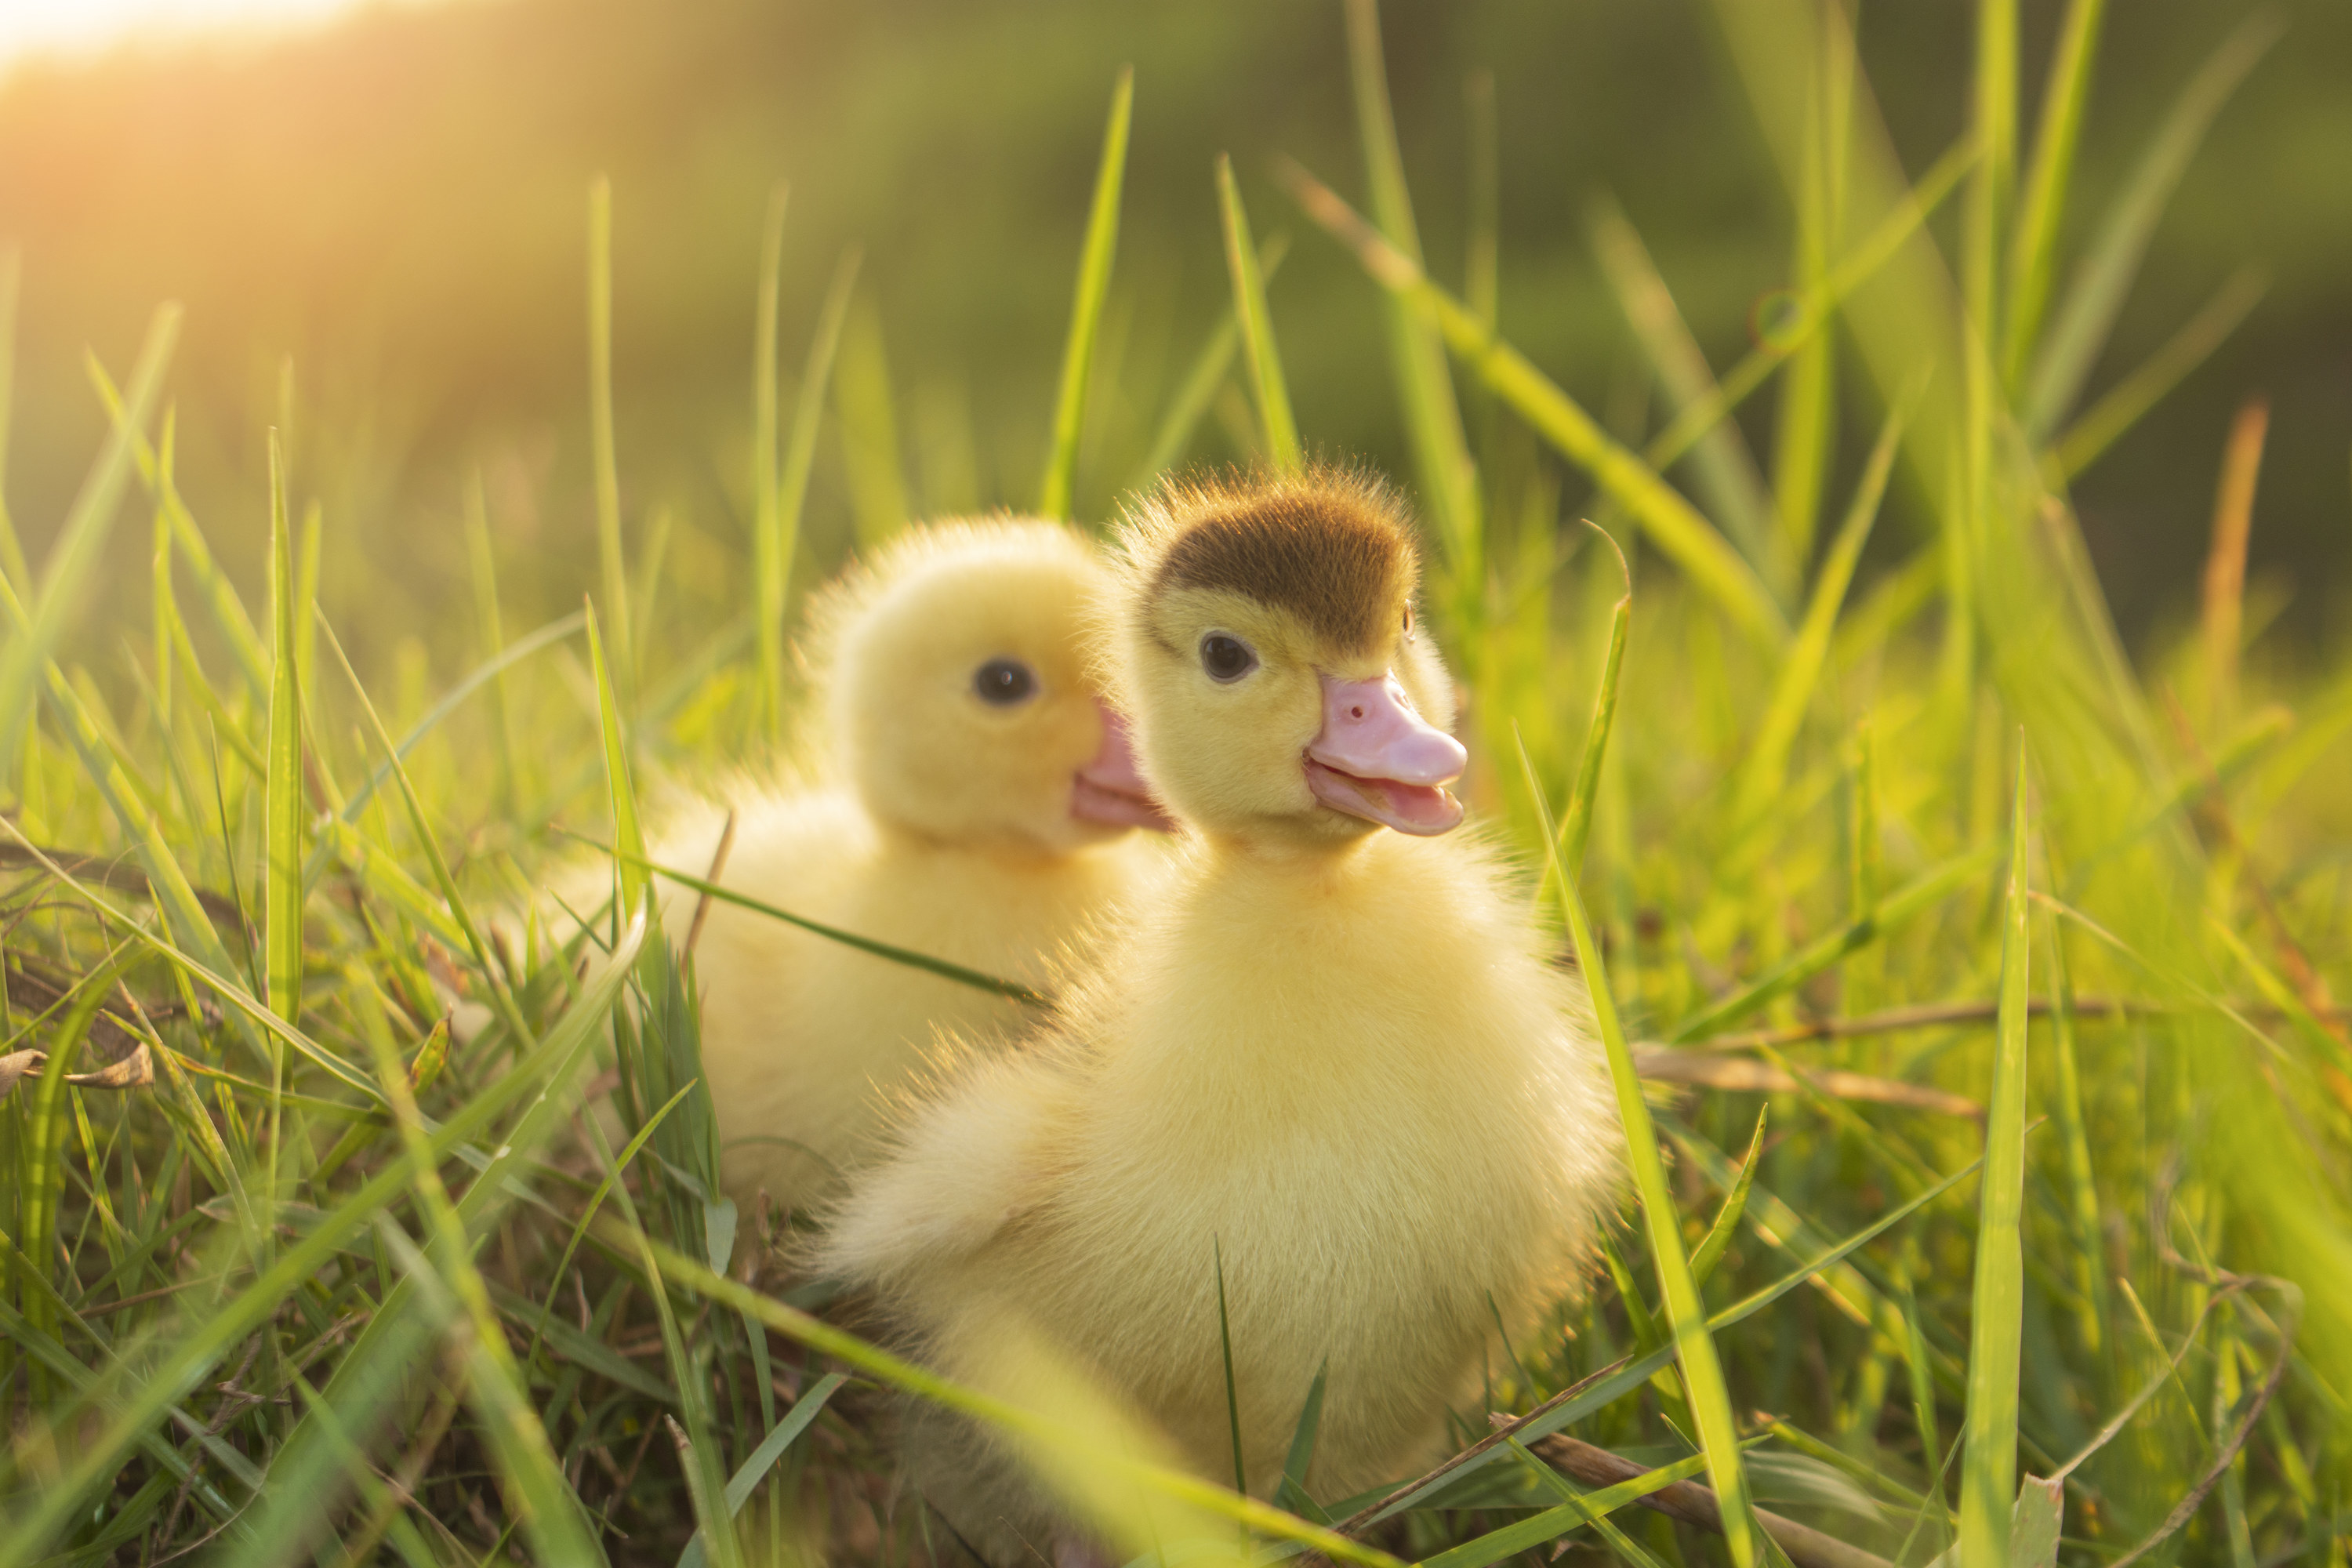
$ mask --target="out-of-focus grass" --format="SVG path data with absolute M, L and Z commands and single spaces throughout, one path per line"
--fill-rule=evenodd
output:
M 1035 498 L 1108 83 L 1125 62 L 1141 65 L 1118 261 L 1100 336 L 1110 392 L 1096 401 L 1077 510 L 1098 516 L 1144 458 L 1144 439 L 1223 302 L 1223 257 L 1199 169 L 1226 149 L 1265 238 L 1295 224 L 1265 180 L 1272 152 L 1356 177 L 1349 50 L 1329 47 L 1336 8 L 1219 0 L 1121 11 L 1075 0 L 905 0 L 856 8 L 742 0 L 462 0 L 363 8 L 347 27 L 185 54 L 151 44 L 73 69 L 28 64 L 0 81 L 0 239 L 26 246 L 24 353 L 11 495 L 37 547 L 68 504 L 104 416 L 69 391 L 86 342 L 127 363 L 155 299 L 186 302 L 178 459 L 216 548 L 240 564 L 259 559 L 267 516 L 266 426 L 278 419 L 281 356 L 297 361 L 287 430 L 299 506 L 315 495 L 339 543 L 321 568 L 350 646 L 372 668 L 415 636 L 442 681 L 465 666 L 465 641 L 435 608 L 466 576 L 459 530 L 413 524 L 455 515 L 480 468 L 512 612 L 537 622 L 571 608 L 595 510 L 581 321 L 580 190 L 599 168 L 614 176 L 615 392 L 629 527 L 672 514 L 670 592 L 718 611 L 755 508 L 746 336 L 772 186 L 791 179 L 780 388 L 789 405 L 824 284 L 845 243 L 863 241 L 906 460 L 905 492 L 919 511 Z M 2244 388 L 2265 387 L 2277 404 L 2254 577 L 2293 585 L 2282 648 L 2325 639 L 2352 556 L 2343 522 L 2352 397 L 2326 350 L 2352 331 L 2339 275 L 2352 246 L 2352 195 L 2328 154 L 2346 142 L 2352 15 L 2331 0 L 2138 0 L 2130 26 L 2104 29 L 2061 229 L 2054 289 L 2176 95 L 2242 11 L 2274 6 L 2290 30 L 2224 109 L 2179 185 L 2092 387 L 2102 393 L 2249 265 L 2268 285 L 2211 364 L 2140 420 L 2078 479 L 2084 526 L 2128 636 L 2187 609 L 2217 436 Z M 1597 411 L 1638 395 L 1645 372 L 1584 238 L 1590 199 L 1605 189 L 1637 224 L 1696 342 L 1726 371 L 1783 289 L 1805 281 L 1798 200 L 1782 200 L 1700 5 L 1560 4 L 1391 7 L 1381 19 L 1424 261 L 1475 310 L 1498 300 L 1512 340 Z M 1275 291 L 1294 399 L 1313 437 L 1424 482 L 1343 255 L 1307 245 Z M 1893 5 L 1872 10 L 1859 41 L 1908 168 L 1928 164 L 1962 125 L 1970 6 Z M 847 538 L 849 468 L 829 428 L 814 469 L 810 563 L 827 571 Z M 2065 17 L 2057 4 L 2025 7 L 2019 47 L 2037 79 Z M 1739 419 L 1759 456 L 1782 445 L 1778 386 Z M 1872 423 L 1850 401 L 1827 403 L 1849 455 Z M 1870 564 L 1919 537 L 1898 514 Z M 1490 111 L 1465 109 L 1465 79 L 1491 79 Z M 1475 394 L 1463 409 L 1474 450 L 1487 428 Z
M 1386 332 L 1397 420 L 1433 529 L 1431 615 L 1467 689 L 1473 801 L 1559 898 L 1604 1008 L 1643 1180 L 1602 1284 L 1492 1357 L 1486 1410 L 1518 1419 L 1505 1441 L 1464 1410 L 1461 1462 L 1395 1496 L 1308 1497 L 1309 1419 L 1278 1500 L 1166 1473 L 1042 1366 L 1024 1402 L 943 1384 L 809 1311 L 824 1291 L 782 1271 L 774 1216 L 726 1200 L 698 1056 L 692 960 L 646 927 L 641 794 L 766 753 L 803 704 L 778 633 L 817 565 L 799 525 L 818 428 L 839 416 L 907 427 L 886 375 L 828 395 L 834 353 L 864 353 L 845 262 L 824 304 L 784 296 L 794 232 L 771 206 L 751 365 L 753 530 L 724 616 L 674 591 L 677 531 L 604 507 L 591 611 L 519 629 L 479 524 L 461 625 L 482 662 L 445 691 L 398 664 L 365 693 L 341 656 L 331 524 L 298 528 L 303 447 L 280 469 L 267 563 L 218 559 L 176 478 L 168 311 L 122 386 L 90 367 L 110 432 L 37 574 L 8 559 L 0 688 L 5 891 L 0 1226 L 0 1564 L 209 1562 L 903 1562 L 957 1550 L 887 1480 L 888 1388 L 1007 1425 L 1095 1510 L 1202 1523 L 1219 1555 L 1303 1540 L 1335 1556 L 1477 1566 L 1583 1533 L 1624 1559 L 1696 1563 L 1726 1547 L 1629 1504 L 1669 1479 L 1715 1477 L 1742 1564 L 1778 1551 L 1740 1510 L 1794 1514 L 1894 1560 L 2341 1562 L 2352 1362 L 2352 1042 L 2339 1005 L 2352 913 L 2335 779 L 2352 760 L 2352 673 L 2242 658 L 2265 628 L 2243 574 L 2265 420 L 2237 425 L 2195 635 L 2123 658 L 2064 489 L 2070 457 L 2146 402 L 2082 407 L 2082 380 L 2133 283 L 2144 205 L 2065 216 L 2099 5 L 2074 0 L 2048 79 L 2019 77 L 2000 0 L 1984 0 L 1979 83 L 1944 162 L 1906 177 L 1833 7 L 1726 1 L 1724 32 L 1799 218 L 1798 284 L 1745 362 L 1708 365 L 1633 222 L 1604 209 L 1594 222 L 1660 401 L 1591 413 L 1511 341 L 1490 280 L 1454 297 L 1424 266 L 1370 6 L 1353 7 L 1346 44 L 1371 210 L 1357 216 L 1333 169 L 1289 171 L 1293 208 L 1247 212 L 1227 166 L 1197 170 L 1202 222 L 1219 203 L 1234 304 L 1160 408 L 1123 411 L 1111 261 L 1125 161 L 1123 87 L 1099 171 L 1051 441 L 991 461 L 1060 501 L 1226 441 L 1280 462 L 1317 436 L 1290 414 L 1274 229 L 1362 271 L 1361 331 Z M 567 941 L 488 923 L 576 834 L 616 850 L 614 897 Z M 2242 31 L 2194 83 L 2143 166 L 2169 167 L 2260 36 Z M 1699 1052 L 1772 1093 L 1633 1083 L 1645 1038 Z M 152 506 L 152 598 L 96 569 L 130 490 Z M 1563 1430 L 1649 1468 L 1586 1496 L 1537 1457 Z M 1928 542 L 1857 591 L 1856 563 L 1883 508 L 1904 507 Z M 1762 463 L 1725 413 L 1777 378 L 1777 440 Z M 1575 474 L 1638 577 L 1559 505 Z M 814 322 L 796 398 L 782 383 L 792 320 Z M 626 422 L 599 416 L 598 471 L 621 475 Z M 1955 251 L 1920 217 L 1961 184 Z M 592 1076 L 626 1136 L 572 1114 Z M 2175 352 L 2134 384 L 2157 393 L 2197 356 Z M 1853 1095 L 1854 1074 L 1946 1096 Z M 586 254 L 604 280 L 601 185 Z

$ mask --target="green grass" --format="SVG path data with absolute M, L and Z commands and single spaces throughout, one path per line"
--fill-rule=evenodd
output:
M 2073 4 L 2035 113 L 2001 0 L 1980 7 L 1984 68 L 1949 154 L 1910 181 L 1894 162 L 1835 8 L 1724 0 L 1725 36 L 1795 216 L 1790 287 L 1744 360 L 1708 365 L 1638 232 L 1603 207 L 1594 235 L 1659 397 L 1634 423 L 1590 412 L 1510 342 L 1510 300 L 1477 261 L 1459 291 L 1435 279 L 1405 184 L 1371 5 L 1346 16 L 1369 218 L 1339 195 L 1341 172 L 1297 169 L 1243 205 L 1255 150 L 1199 174 L 1220 211 L 1234 310 L 1161 386 L 1119 380 L 1117 237 L 1131 89 L 1115 87 L 1046 451 L 1002 458 L 1056 511 L 1110 476 L 1223 458 L 1294 466 L 1309 447 L 1281 373 L 1283 229 L 1360 260 L 1366 365 L 1385 363 L 1433 544 L 1429 615 L 1467 689 L 1472 803 L 1515 847 L 1591 984 L 1634 1150 L 1628 1212 L 1591 1290 L 1496 1353 L 1450 1468 L 1386 1496 L 1307 1496 L 1316 1418 L 1303 1419 L 1279 1499 L 1249 1499 L 1097 1443 L 1052 1401 L 1004 1405 L 868 1345 L 778 1261 L 776 1215 L 740 1212 L 718 1191 L 715 1121 L 698 1083 L 692 964 L 646 922 L 648 864 L 640 796 L 768 754 L 805 705 L 786 640 L 800 596 L 824 571 L 799 526 L 829 403 L 869 466 L 897 439 L 877 318 L 841 261 L 795 386 L 779 366 L 783 196 L 764 226 L 751 402 L 760 422 L 733 617 L 681 610 L 664 526 L 624 510 L 612 399 L 610 187 L 590 199 L 595 569 L 588 613 L 513 631 L 486 502 L 467 521 L 476 668 L 444 685 L 352 670 L 319 587 L 333 527 L 293 524 L 320 479 L 274 451 L 269 559 L 220 561 L 175 479 L 166 309 L 123 386 L 90 365 L 111 430 L 37 572 L 3 560 L 0 1083 L 0 1564 L 908 1562 L 954 1549 L 889 1490 L 887 1393 L 936 1400 L 1003 1426 L 1037 1456 L 1211 1544 L 1472 1568 L 1577 1541 L 1637 1564 L 1774 1560 L 1751 1501 L 1900 1562 L 2340 1563 L 2352 1515 L 2352 1041 L 2342 1007 L 2352 934 L 2338 781 L 2352 763 L 2352 668 L 2304 668 L 2267 649 L 2242 586 L 2243 510 L 2221 518 L 2200 628 L 2125 657 L 2089 573 L 2063 485 L 2227 333 L 2252 286 L 2235 282 L 2148 365 L 2097 377 L 2166 194 L 2269 33 L 2254 22 L 2210 56 L 2103 215 L 2068 212 L 2104 10 Z M 567 942 L 488 920 L 583 837 L 614 850 L 612 898 Z M 1640 1041 L 1754 1056 L 1799 1087 L 1769 1097 L 1635 1081 Z M 1642 1478 L 1586 1494 L 1534 1457 L 1559 1431 L 1634 1458 Z M 1668 1480 L 1706 1476 L 1729 1508 L 1727 1540 L 1630 1506 Z M 1985 1119 L 1832 1095 L 1828 1068 L 1966 1096 Z M 152 508 L 152 573 L 110 580 L 107 542 L 135 485 Z M 897 474 L 864 484 L 860 538 L 893 527 Z M 584 1081 L 604 1074 L 624 1136 L 572 1113 Z M 1776 380 L 1769 462 L 1734 415 Z M 917 962 L 979 984 L 1003 984 L 866 941 L 842 962 Z M 1492 143 L 1494 104 L 1473 92 L 1474 142 L 1512 160 L 1550 153 Z M 2231 445 L 2242 496 L 2261 457 L 2258 418 Z M 14 340 L 15 263 L 0 275 L 0 346 Z

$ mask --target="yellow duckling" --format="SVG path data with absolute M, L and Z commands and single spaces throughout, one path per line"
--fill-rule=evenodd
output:
M 910 1344 L 948 1375 L 986 1383 L 999 1345 L 1045 1344 L 1160 1430 L 1198 1474 L 1231 1481 L 1234 1472 L 1218 1299 L 1221 1258 L 1244 1467 L 1257 1496 L 1271 1489 L 1318 1368 L 1328 1376 L 1308 1490 L 1331 1501 L 1413 1472 L 1442 1449 L 1448 1405 L 1475 1394 L 1497 1318 L 1524 1324 L 1568 1289 L 1620 1163 L 1622 1135 L 1580 986 L 1548 964 L 1523 895 L 1493 855 L 1448 833 L 1463 812 L 1445 786 L 1464 769 L 1444 670 L 1412 625 L 1417 555 L 1396 500 L 1371 480 L 1324 471 L 1307 478 L 1169 489 L 1131 516 L 1105 656 L 1152 791 L 1193 833 L 1171 879 L 1033 1048 L 969 1062 L 901 1129 L 894 1155 L 866 1171 L 832 1217 L 820 1265 L 874 1293 Z M 918 1410 L 904 1446 L 909 1479 L 959 1532 L 1001 1568 L 1033 1557 L 1092 1561 L 1099 1549 L 977 1429 Z
M 817 612 L 816 660 L 831 735 L 824 784 L 740 798 L 719 884 L 827 925 L 1043 989 L 1114 906 L 1166 864 L 1164 852 L 1129 827 L 1166 826 L 1135 771 L 1119 719 L 1097 697 L 1085 650 L 1087 615 L 1109 581 L 1094 550 L 1072 531 L 1050 522 L 1005 520 L 944 524 L 912 532 L 829 594 Z M 763 1190 L 777 1205 L 804 1206 L 863 1158 L 889 1100 L 918 1069 L 939 1030 L 984 1039 L 1020 1022 L 1022 1004 L 848 947 L 739 906 L 712 902 L 695 949 L 705 1066 L 722 1146 L 722 1184 L 741 1205 Z M 651 851 L 656 862 L 702 876 L 715 856 L 729 807 L 706 801 L 672 824 Z M 700 895 L 661 882 L 665 930 L 684 941 Z

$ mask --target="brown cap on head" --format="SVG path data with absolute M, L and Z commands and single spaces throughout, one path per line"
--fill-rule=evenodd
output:
M 1402 505 L 1379 480 L 1347 469 L 1318 468 L 1298 476 L 1171 484 L 1155 499 L 1157 560 L 1149 575 L 1152 596 L 1185 587 L 1231 591 L 1293 614 L 1333 648 L 1354 652 L 1375 649 L 1395 631 L 1396 618 L 1412 595 L 1417 577 L 1417 555 Z

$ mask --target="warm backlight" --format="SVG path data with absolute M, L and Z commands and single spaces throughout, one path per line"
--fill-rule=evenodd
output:
M 26 57 L 84 56 L 138 41 L 177 42 L 205 36 L 264 33 L 284 26 L 316 22 L 358 7 L 367 0 L 0 0 L 0 70 Z

